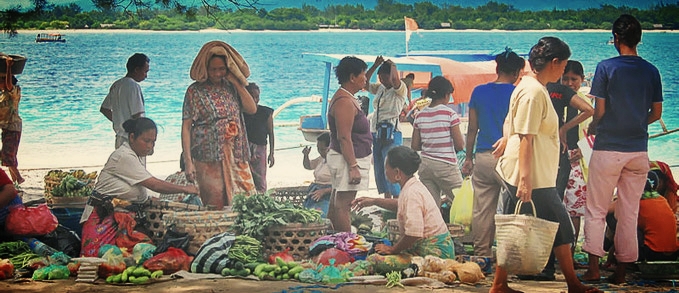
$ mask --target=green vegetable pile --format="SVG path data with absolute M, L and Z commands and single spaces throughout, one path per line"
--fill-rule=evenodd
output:
M 141 266 L 136 267 L 132 266 L 127 268 L 121 273 L 116 275 L 112 275 L 106 278 L 106 283 L 125 283 L 127 282 L 135 284 L 141 284 L 146 283 L 150 279 L 157 279 L 161 278 L 163 274 L 163 270 L 158 270 L 154 272 L 148 270 Z
M 4 242 L 0 243 L 0 259 L 8 259 L 23 253 L 28 253 L 32 252 L 28 244 L 23 241 L 16 241 L 12 242 Z
M 51 191 L 52 196 L 57 197 L 86 197 L 90 195 L 92 191 L 92 187 L 88 185 L 90 183 L 90 179 L 84 179 L 80 180 L 72 175 L 66 175 L 62 180 L 60 184 L 53 188 Z
M 258 261 L 262 258 L 261 251 L 261 245 L 260 241 L 246 235 L 237 235 L 234 243 L 228 252 L 227 256 L 229 260 L 238 261 L 242 263 L 253 263 Z
M 258 239 L 263 239 L 268 228 L 275 225 L 286 225 L 289 223 L 321 223 L 321 213 L 316 210 L 295 207 L 291 202 L 277 202 L 271 196 L 263 194 L 258 194 L 247 197 L 242 195 L 235 195 L 232 210 L 239 213 L 234 225 L 238 235 L 246 235 Z
M 387 280 L 386 288 L 391 288 L 395 286 L 398 286 L 404 288 L 404 286 L 401 282 L 401 273 L 396 271 L 391 272 L 386 274 Z

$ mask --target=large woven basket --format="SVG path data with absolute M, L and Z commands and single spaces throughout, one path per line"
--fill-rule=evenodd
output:
M 387 221 L 387 225 L 388 239 L 394 244 L 400 237 L 400 232 L 398 222 L 395 218 Z M 460 224 L 447 224 L 447 226 L 452 238 L 457 238 L 464 237 L 465 233 L 464 226 Z
M 76 202 L 87 201 L 87 197 L 81 197 L 80 199 L 76 198 L 75 199 L 67 198 L 57 198 L 52 196 L 51 192 L 56 186 L 60 185 L 62 180 L 66 176 L 64 173 L 63 176 L 54 178 L 45 175 L 44 180 L 45 185 L 44 186 L 44 196 L 45 200 L 48 205 L 57 204 L 70 204 Z M 96 178 L 94 179 L 86 179 L 89 180 L 88 186 L 93 189 L 96 182 Z M 85 178 L 79 178 L 79 180 L 86 180 Z M 84 200 L 81 199 L 84 198 Z
M 283 251 L 287 248 L 290 248 L 289 252 L 297 262 L 309 258 L 309 247 L 313 241 L 325 235 L 330 226 L 329 221 L 321 223 L 306 224 L 296 223 L 291 223 L 286 225 L 269 227 L 263 243 L 265 256 Z
M 271 195 L 276 201 L 285 202 L 291 202 L 297 206 L 302 206 L 307 196 L 308 192 L 308 186 L 295 186 L 293 187 L 287 187 L 275 188 Z
M 163 237 L 167 230 L 167 224 L 165 220 L 167 216 L 176 212 L 189 211 L 196 211 L 201 209 L 200 206 L 176 202 L 166 201 L 150 201 L 147 206 L 145 211 L 146 219 L 149 223 L 148 229 L 152 232 L 149 236 L 155 243 L 159 242 Z
M 506 215 L 495 215 L 497 250 L 497 264 L 511 274 L 521 274 L 532 275 L 541 272 L 548 260 L 559 224 L 535 217 L 535 205 L 531 202 L 533 209 L 533 216 L 519 214 L 520 208 L 523 202 L 519 202 L 516 206 L 515 213 Z
M 165 215 L 164 220 L 167 225 L 174 224 L 177 232 L 182 233 L 188 233 L 192 238 L 189 244 L 188 254 L 196 254 L 200 248 L 208 239 L 217 234 L 230 231 L 233 226 L 238 213 L 226 211 L 191 211 L 189 212 L 175 212 Z

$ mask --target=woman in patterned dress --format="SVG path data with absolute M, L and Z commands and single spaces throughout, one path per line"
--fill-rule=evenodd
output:
M 233 196 L 239 194 L 249 194 L 254 191 L 254 185 L 248 161 L 250 156 L 242 113 L 254 114 L 257 108 L 253 99 L 246 89 L 249 70 L 243 59 L 231 46 L 219 41 L 213 41 L 204 45 L 194 61 L 191 71 L 191 77 L 196 81 L 187 88 L 183 106 L 182 142 L 187 177 L 190 181 L 197 180 L 203 204 L 212 206 L 219 209 L 232 204 Z

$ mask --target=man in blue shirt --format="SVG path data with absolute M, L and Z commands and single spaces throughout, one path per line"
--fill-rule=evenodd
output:
M 660 74 L 655 66 L 638 56 L 637 45 L 640 41 L 642 32 L 640 23 L 632 15 L 621 15 L 613 24 L 614 45 L 620 56 L 604 60 L 598 64 L 593 81 L 590 94 L 596 97 L 593 120 L 589 127 L 589 132 L 596 135 L 589 167 L 588 190 L 586 205 L 584 233 L 585 237 L 583 249 L 589 253 L 589 269 L 582 279 L 589 280 L 599 280 L 600 276 L 598 261 L 604 255 L 603 244 L 606 214 L 616 187 L 617 187 L 616 216 L 618 220 L 615 236 L 617 265 L 615 273 L 608 280 L 613 283 L 625 283 L 625 265 L 636 261 L 638 257 L 638 243 L 629 239 L 637 239 L 637 224 L 639 204 L 649 169 L 649 161 L 647 153 L 648 136 L 647 125 L 661 118 L 662 110 L 662 88 Z

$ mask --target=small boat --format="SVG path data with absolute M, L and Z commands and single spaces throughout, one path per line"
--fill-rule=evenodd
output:
M 63 43 L 67 41 L 66 40 L 63 36 L 65 36 L 57 33 L 41 33 L 36 36 L 36 42 L 40 43 L 41 42 L 59 42 Z

